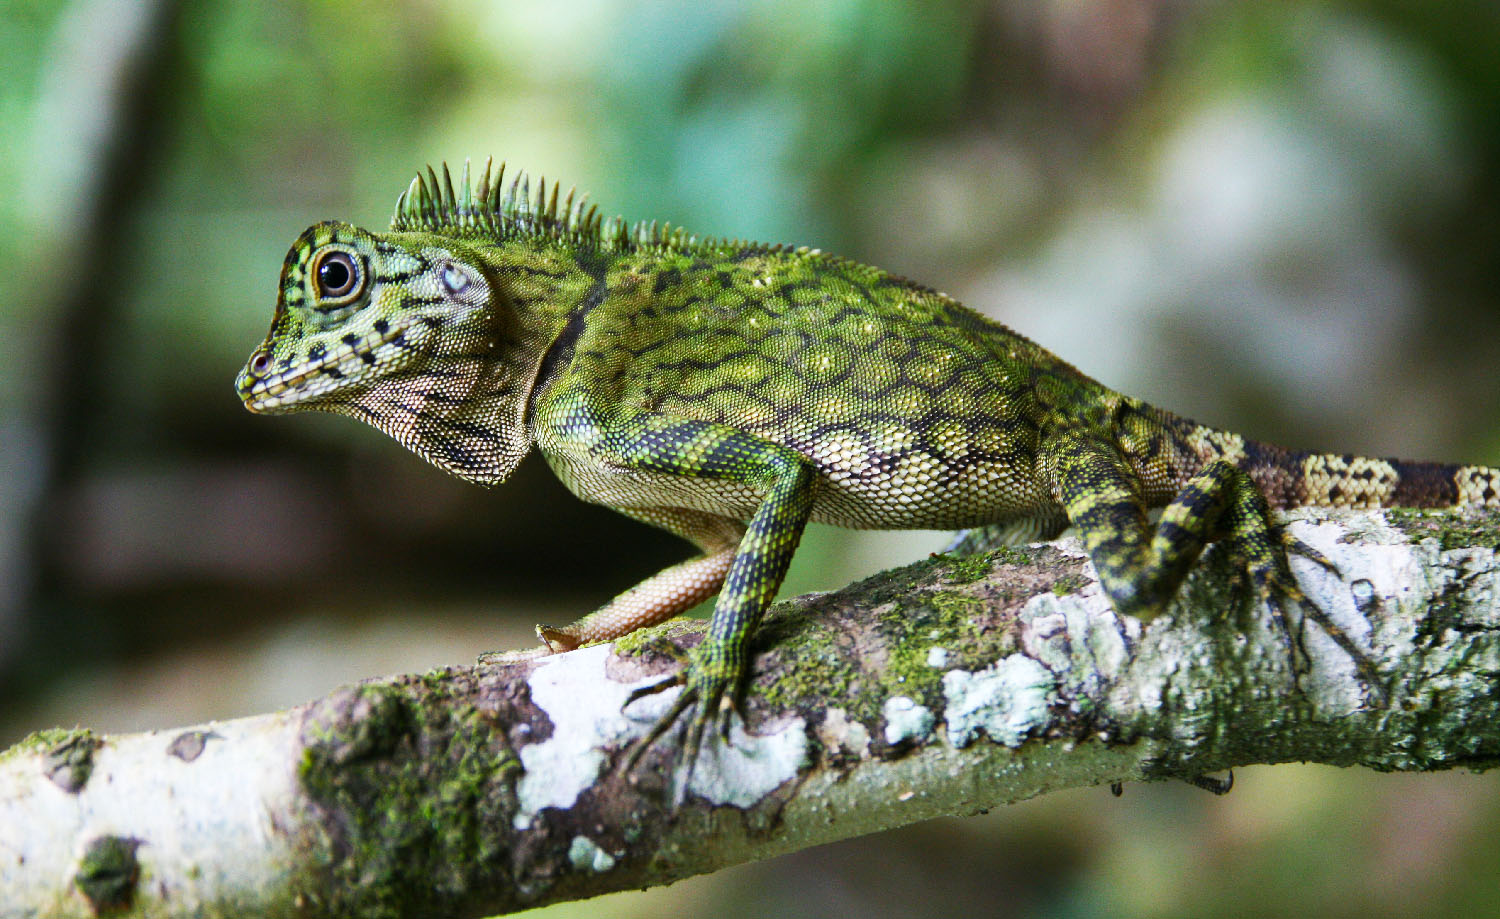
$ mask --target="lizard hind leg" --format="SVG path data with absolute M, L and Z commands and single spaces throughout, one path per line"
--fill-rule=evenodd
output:
M 606 605 L 565 627 L 536 625 L 537 636 L 553 653 L 571 650 L 587 643 L 612 640 L 680 615 L 719 592 L 745 529 L 741 522 L 699 511 L 675 508 L 622 509 L 627 516 L 660 527 L 694 542 L 704 552 L 700 556 L 667 568 L 615 597 Z
M 1210 542 L 1222 540 L 1231 555 L 1241 564 L 1258 597 L 1267 605 L 1296 673 L 1306 658 L 1299 631 L 1286 615 L 1293 605 L 1320 626 L 1354 660 L 1362 678 L 1376 687 L 1374 666 L 1334 622 L 1305 596 L 1290 569 L 1288 549 L 1331 569 L 1333 563 L 1273 523 L 1265 497 L 1247 472 L 1224 460 L 1214 460 L 1189 479 L 1164 509 L 1154 531 L 1147 520 L 1139 477 L 1113 442 L 1085 432 L 1068 432 L 1048 443 L 1045 456 L 1059 497 L 1082 538 L 1097 571 L 1101 585 L 1119 611 L 1147 622 L 1159 615 L 1174 598 L 1192 565 Z

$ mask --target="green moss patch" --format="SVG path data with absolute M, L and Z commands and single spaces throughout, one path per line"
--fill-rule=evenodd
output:
M 677 656 L 674 640 L 685 635 L 700 633 L 706 626 L 707 621 L 702 619 L 678 617 L 657 625 L 639 629 L 615 640 L 613 650 L 616 655 L 631 657 L 649 653 L 664 653 L 670 656 Z
M 44 770 L 49 779 L 65 791 L 76 794 L 88 784 L 94 766 L 93 757 L 103 741 L 87 729 L 38 731 L 16 745 L 17 749 L 43 750 Z
M 330 914 L 393 919 L 404 916 L 470 914 L 478 904 L 500 902 L 509 891 L 508 852 L 500 848 L 515 810 L 514 780 L 521 767 L 505 738 L 472 705 L 453 698 L 443 673 L 410 681 L 366 684 L 331 697 L 311 712 L 304 730 L 305 748 L 298 775 L 307 795 L 325 811 L 324 828 L 331 853 L 324 869 L 334 877 L 325 889 L 339 891 L 339 901 L 329 905 Z
M 942 675 L 947 669 L 980 667 L 1015 650 L 1014 636 L 1010 630 L 990 628 L 987 624 L 991 607 L 985 598 L 956 590 L 936 590 L 916 594 L 882 612 L 877 626 L 888 643 L 888 656 L 879 680 L 883 697 L 905 695 L 929 705 L 938 704 L 942 694 Z M 942 648 L 948 653 L 943 666 L 934 667 L 929 658 L 934 647 Z
M 1390 524 L 1405 533 L 1414 541 L 1436 539 L 1443 550 L 1483 547 L 1500 551 L 1500 515 L 1481 509 L 1422 510 L 1418 509 L 1392 508 L 1385 511 Z
M 141 872 L 135 854 L 140 844 L 140 840 L 110 835 L 93 838 L 87 845 L 74 877 L 74 884 L 89 902 L 96 915 L 130 909 Z
M 777 678 L 760 688 L 760 695 L 773 706 L 790 707 L 809 698 L 837 699 L 850 697 L 861 674 L 857 659 L 848 646 L 848 637 L 841 635 L 827 623 L 808 618 L 784 641 L 778 643 L 775 649 Z

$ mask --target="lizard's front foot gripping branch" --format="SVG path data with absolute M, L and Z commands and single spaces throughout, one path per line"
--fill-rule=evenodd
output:
M 738 709 L 742 722 L 746 715 L 737 703 L 746 666 L 744 661 L 736 663 L 724 654 L 722 649 L 706 641 L 689 653 L 687 663 L 677 672 L 663 679 L 634 690 L 623 703 L 626 709 L 637 700 L 680 686 L 682 690 L 670 707 L 632 747 L 622 763 L 621 769 L 627 773 L 636 767 L 647 750 L 668 731 L 685 714 L 692 710 L 678 757 L 680 776 L 676 783 L 673 803 L 680 805 L 683 801 L 702 747 L 703 736 L 709 724 L 717 719 L 720 741 L 727 744 L 732 717 Z

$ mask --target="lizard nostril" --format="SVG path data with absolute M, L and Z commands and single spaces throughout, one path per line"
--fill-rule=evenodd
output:
M 264 375 L 271 369 L 272 363 L 272 356 L 269 350 L 263 350 L 258 352 L 251 358 L 249 366 L 250 371 L 257 375 Z

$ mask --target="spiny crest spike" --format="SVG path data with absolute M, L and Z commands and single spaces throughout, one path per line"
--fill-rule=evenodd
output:
M 487 202 L 492 164 L 492 158 L 487 157 L 485 164 L 484 170 L 479 179 L 474 191 L 474 199 L 481 209 Z
M 490 211 L 499 213 L 503 186 L 504 172 L 507 165 L 502 161 L 493 181 L 491 188 L 490 199 Z
M 425 222 L 431 217 L 432 209 L 431 192 L 424 178 L 419 173 L 417 179 L 419 186 L 418 203 L 419 223 Z
M 443 177 L 443 187 L 446 207 L 445 209 L 451 212 L 455 208 L 457 201 L 454 191 L 454 186 L 448 165 L 445 161 L 442 165 Z
M 676 249 L 699 246 L 745 248 L 754 244 L 698 237 L 668 223 L 642 221 L 632 224 L 617 216 L 605 217 L 587 196 L 571 186 L 564 196 L 560 182 L 548 183 L 544 177 L 539 178 L 535 197 L 531 196 L 530 179 L 524 171 L 516 171 L 505 184 L 506 163 L 487 158 L 481 172 L 466 158 L 456 187 L 452 170 L 446 162 L 440 163 L 441 173 L 431 165 L 419 170 L 397 200 L 391 227 L 393 231 L 426 231 L 459 235 L 479 234 L 500 237 L 515 235 L 565 236 L 576 243 L 614 249 L 655 246 Z

